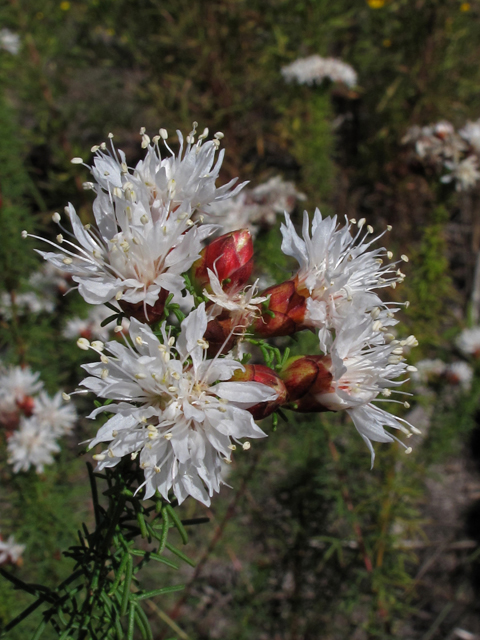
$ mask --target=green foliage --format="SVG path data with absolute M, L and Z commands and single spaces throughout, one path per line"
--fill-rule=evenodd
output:
M 421 345 L 423 350 L 428 351 L 429 347 L 440 345 L 442 332 L 454 321 L 451 314 L 452 303 L 456 296 L 451 280 L 448 274 L 449 268 L 445 235 L 445 223 L 448 219 L 448 214 L 444 208 L 440 206 L 433 213 L 432 222 L 423 229 L 420 245 L 410 256 L 411 262 L 415 267 L 412 274 L 406 283 L 406 296 L 410 303 L 407 313 L 410 325 L 415 328 L 415 334 Z

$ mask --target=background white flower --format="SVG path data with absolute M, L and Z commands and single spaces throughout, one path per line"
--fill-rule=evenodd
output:
M 7 445 L 8 457 L 8 463 L 13 465 L 14 474 L 20 471 L 28 471 L 30 467 L 34 467 L 37 473 L 42 473 L 45 465 L 53 464 L 53 454 L 60 452 L 60 447 L 56 441 L 54 432 L 40 424 L 36 417 L 22 418 L 19 428 L 9 437 Z
M 300 58 L 288 65 L 282 68 L 281 72 L 286 81 L 296 81 L 301 84 L 309 84 L 320 83 L 327 78 L 335 82 L 342 83 L 349 87 L 354 87 L 357 83 L 357 73 L 350 65 L 340 60 L 333 58 L 324 58 L 318 55 L 314 55 L 304 58 Z

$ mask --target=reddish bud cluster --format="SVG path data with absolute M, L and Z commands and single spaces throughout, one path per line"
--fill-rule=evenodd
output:
M 327 356 L 313 356 L 297 356 L 289 359 L 279 374 L 284 383 L 287 390 L 287 408 L 302 412 L 319 412 L 327 410 L 318 402 L 317 396 L 329 392 L 333 376 L 330 370 L 331 366 L 331 358 Z
M 295 283 L 292 279 L 285 282 L 268 288 L 260 295 L 269 296 L 269 300 L 265 304 L 262 315 L 256 319 L 253 325 L 253 329 L 256 335 L 263 338 L 291 335 L 300 329 L 304 320 L 306 309 L 306 298 L 301 295 L 297 292 Z

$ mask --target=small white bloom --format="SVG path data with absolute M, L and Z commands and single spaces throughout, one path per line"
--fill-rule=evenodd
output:
M 37 473 L 42 473 L 45 465 L 53 464 L 53 454 L 57 453 L 61 450 L 55 439 L 54 433 L 41 425 L 35 417 L 27 418 L 21 420 L 19 428 L 9 437 L 7 445 L 8 457 L 8 463 L 13 465 L 14 474 L 20 471 L 28 471 L 31 466 L 35 467 Z
M 22 315 L 27 314 L 51 313 L 55 310 L 55 302 L 47 296 L 40 296 L 33 291 L 16 294 L 14 302 L 17 314 Z M 12 297 L 7 293 L 2 293 L 0 300 L 0 314 L 9 321 L 12 317 Z
M 43 382 L 39 381 L 40 372 L 32 372 L 30 368 L 10 367 L 5 371 L 0 373 L 0 411 L 7 413 L 17 410 L 18 404 L 23 402 L 25 398 L 34 395 L 43 388 Z
M 340 60 L 333 58 L 323 58 L 318 55 L 313 55 L 305 58 L 300 58 L 288 65 L 282 68 L 281 72 L 285 80 L 289 82 L 296 81 L 301 84 L 320 84 L 323 80 L 327 78 L 334 82 L 342 83 L 349 87 L 354 87 L 357 83 L 357 73 L 350 65 Z
M 208 272 L 212 294 L 205 290 L 203 295 L 216 304 L 212 311 L 209 308 L 209 315 L 215 316 L 222 312 L 224 309 L 229 311 L 233 319 L 233 325 L 236 330 L 240 325 L 245 328 L 249 326 L 254 316 L 259 313 L 258 306 L 269 299 L 264 296 L 254 297 L 258 290 L 258 279 L 253 285 L 249 285 L 240 291 L 233 291 L 225 292 L 222 287 L 218 277 L 212 270 L 208 269 Z
M 274 177 L 252 189 L 245 188 L 236 196 L 229 200 L 212 203 L 211 211 L 221 225 L 224 233 L 247 227 L 255 235 L 259 228 L 270 227 L 276 223 L 277 215 L 284 212 L 291 213 L 298 200 L 305 200 L 305 195 L 297 191 L 293 183 L 284 181 L 279 175 Z
M 473 376 L 473 368 L 465 362 L 461 361 L 457 361 L 447 366 L 446 371 L 446 378 L 451 384 L 458 385 L 462 388 L 463 391 L 468 391 L 471 387 Z
M 477 153 L 480 153 L 480 120 L 473 122 L 469 122 L 461 129 L 459 131 L 460 136 L 470 144 Z
M 109 442 L 108 448 L 100 454 L 99 469 L 115 466 L 123 456 L 138 456 L 145 475 L 145 498 L 151 497 L 157 489 L 166 500 L 171 488 L 180 503 L 189 495 L 208 505 L 213 492 L 220 489 L 222 459 L 230 460 L 232 443 L 243 437 L 256 438 L 265 436 L 246 409 L 257 403 L 274 399 L 276 395 L 269 387 L 255 382 L 227 382 L 242 364 L 227 358 L 206 359 L 204 336 L 208 320 L 203 303 L 182 322 L 180 335 L 175 342 L 162 328 L 162 341 L 146 326 L 132 318 L 130 326 L 131 347 L 115 342 L 107 343 L 104 348 L 110 362 L 84 365 L 84 369 L 91 375 L 81 383 L 98 396 L 115 400 L 106 407 L 92 411 L 92 419 L 104 409 L 115 415 L 104 424 L 90 443 L 91 448 L 101 442 Z
M 25 549 L 25 545 L 23 545 L 16 543 L 13 535 L 10 535 L 7 541 L 0 537 L 0 564 L 10 563 L 17 564 L 21 557 Z
M 465 354 L 470 356 L 471 354 L 475 357 L 480 357 L 480 326 L 469 328 L 463 330 L 456 340 L 456 344 L 459 349 Z
M 51 430 L 56 437 L 60 436 L 70 432 L 77 418 L 76 410 L 73 404 L 67 404 L 63 401 L 62 392 L 57 392 L 54 397 L 50 397 L 46 392 L 41 391 L 35 399 L 33 413 L 39 425 L 43 426 L 46 430 Z
M 20 49 L 21 43 L 19 35 L 13 32 L 7 28 L 2 28 L 0 31 L 0 48 L 4 49 L 13 55 L 17 55 Z
M 441 177 L 441 182 L 446 183 L 453 181 L 455 181 L 455 187 L 457 191 L 466 191 L 474 187 L 480 178 L 480 172 L 478 169 L 478 157 L 471 155 L 460 161 L 444 161 L 444 167 L 451 171 L 451 173 Z
M 435 381 L 445 374 L 447 364 L 439 359 L 425 359 L 417 362 L 415 366 L 417 370 L 412 373 L 412 380 L 418 384 L 427 384 Z

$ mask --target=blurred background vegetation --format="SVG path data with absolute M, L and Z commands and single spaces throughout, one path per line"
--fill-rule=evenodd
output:
M 397 301 L 411 300 L 402 328 L 421 340 L 412 358 L 451 357 L 454 337 L 468 324 L 474 269 L 480 245 L 480 193 L 460 194 L 423 168 L 400 141 L 409 127 L 446 119 L 458 127 L 480 117 L 480 4 L 448 0 L 211 0 L 6 0 L 0 6 L 0 26 L 20 36 L 19 54 L 0 49 L 0 292 L 12 298 L 28 288 L 28 277 L 41 266 L 30 244 L 21 243 L 21 229 L 52 236 L 51 214 L 71 201 L 86 223 L 91 217 L 91 192 L 82 190 L 88 171 L 69 162 L 76 155 L 89 162 L 91 146 L 105 140 L 110 130 L 132 166 L 141 157 L 139 130 L 143 125 L 152 136 L 161 128 L 188 132 L 193 121 L 225 134 L 224 182 L 237 175 L 254 186 L 277 174 L 293 182 L 307 197 L 305 208 L 357 219 L 364 216 L 377 230 L 393 224 L 387 248 L 410 255 L 405 284 L 392 293 Z M 349 421 L 335 415 L 303 416 L 280 424 L 270 438 L 238 457 L 225 488 L 209 510 L 188 500 L 180 510 L 185 517 L 208 515 L 212 521 L 193 530 L 189 551 L 200 563 L 183 576 L 189 586 L 182 596 L 160 599 L 147 611 L 157 638 L 291 640 L 400 638 L 418 640 L 480 636 L 480 457 L 480 368 L 469 392 L 452 396 L 441 387 L 427 397 L 416 396 L 411 420 L 424 430 L 409 458 L 396 446 L 378 445 L 375 469 L 369 471 L 369 454 Z M 54 584 L 72 569 L 60 552 L 73 542 L 82 520 L 92 521 L 83 456 L 79 457 L 77 443 L 90 437 L 95 427 L 84 420 L 66 441 L 57 463 L 38 477 L 33 471 L 14 477 L 1 454 L 1 530 L 27 545 L 23 566 L 13 569 L 27 581 Z M 81 377 L 82 352 L 60 334 L 66 318 L 88 312 L 75 292 L 58 300 L 56 313 L 18 314 L 0 318 L 0 355 L 3 363 L 26 364 L 41 372 L 48 390 L 72 389 Z M 313 54 L 338 57 L 355 68 L 360 80 L 354 89 L 328 84 L 313 87 L 285 83 L 279 70 L 294 59 Z M 280 253 L 278 226 L 257 238 L 257 273 L 283 279 L 291 266 Z M 31 601 L 0 580 L 0 620 L 6 622 Z M 28 638 L 39 618 L 31 618 L 12 638 Z M 302 335 L 297 346 L 299 353 L 315 349 L 315 339 Z M 78 408 L 84 416 L 91 408 L 91 400 L 82 400 Z M 151 585 L 161 578 L 151 569 Z

